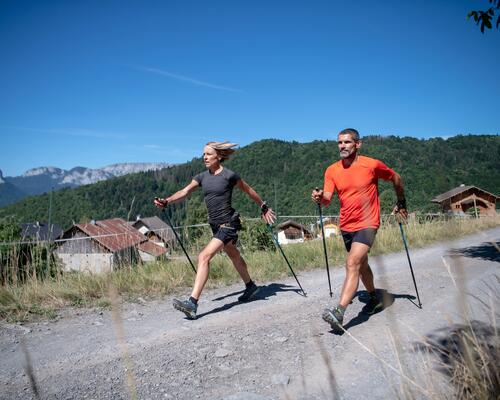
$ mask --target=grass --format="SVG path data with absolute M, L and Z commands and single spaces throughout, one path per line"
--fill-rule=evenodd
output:
M 107 274 L 71 273 L 59 274 L 53 278 L 43 280 L 31 279 L 23 283 L 0 286 L 0 317 L 9 321 L 24 321 L 39 318 L 50 318 L 55 316 L 58 309 L 69 306 L 80 307 L 109 307 L 111 303 L 109 296 L 109 288 L 111 284 L 125 300 L 132 301 L 138 298 L 157 298 L 183 290 L 192 285 L 194 278 L 190 265 L 181 257 L 174 260 L 146 264 L 136 267 L 126 267 Z M 499 217 L 479 219 L 456 219 L 423 223 L 410 222 L 404 227 L 409 247 L 421 247 L 437 241 L 452 239 L 490 228 L 498 226 L 500 221 Z M 242 253 L 248 265 L 252 278 L 259 282 L 275 280 L 291 274 L 279 251 L 243 251 Z M 325 263 L 321 239 L 297 244 L 282 246 L 295 272 L 324 267 Z M 380 228 L 371 254 L 375 255 L 400 251 L 404 249 L 398 225 L 386 223 Z M 215 287 L 234 283 L 240 280 L 228 257 L 224 255 L 218 255 L 212 260 L 210 275 L 207 287 Z M 346 255 L 342 239 L 338 237 L 327 239 L 327 244 L 330 266 L 342 266 Z

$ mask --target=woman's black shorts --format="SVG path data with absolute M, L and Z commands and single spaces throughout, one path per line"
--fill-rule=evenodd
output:
M 231 242 L 236 245 L 238 238 L 238 231 L 242 228 L 240 219 L 238 213 L 234 213 L 229 222 L 219 225 L 210 224 L 213 233 L 213 237 L 218 239 L 222 241 L 225 245 Z

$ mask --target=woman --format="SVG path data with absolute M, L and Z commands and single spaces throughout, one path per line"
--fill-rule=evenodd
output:
M 237 232 L 241 227 L 239 215 L 231 206 L 232 192 L 235 186 L 244 192 L 256 203 L 260 206 L 263 220 L 270 225 L 276 218 L 274 213 L 254 190 L 236 173 L 226 168 L 222 164 L 234 151 L 235 144 L 227 142 L 210 142 L 204 147 L 203 160 L 207 170 L 195 176 L 189 185 L 170 196 L 163 199 L 155 199 L 154 203 L 157 207 L 162 208 L 169 204 L 182 200 L 198 187 L 202 188 L 206 205 L 208 210 L 209 223 L 213 233 L 213 237 L 199 255 L 197 273 L 193 289 L 189 299 L 182 301 L 177 299 L 173 299 L 173 307 L 181 311 L 190 319 L 196 319 L 197 304 L 209 276 L 209 263 L 216 253 L 223 249 L 227 254 L 244 282 L 246 287 L 244 293 L 237 299 L 241 302 L 246 302 L 255 297 L 260 288 L 251 279 L 245 262 L 236 246 L 238 236 Z

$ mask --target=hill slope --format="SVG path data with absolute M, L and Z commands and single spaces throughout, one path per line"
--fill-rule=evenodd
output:
M 496 135 L 458 136 L 447 139 L 436 138 L 424 140 L 414 138 L 384 137 L 373 136 L 364 138 L 362 154 L 380 159 L 401 174 L 405 182 L 409 209 L 424 211 L 437 211 L 438 207 L 429 202 L 433 197 L 461 184 L 475 185 L 495 194 L 500 193 L 500 137 Z M 241 148 L 225 165 L 239 173 L 251 185 L 282 215 L 298 214 L 314 215 L 317 210 L 310 200 L 311 189 L 316 186 L 322 186 L 324 169 L 339 158 L 336 141 L 316 141 L 309 143 L 288 142 L 276 140 L 262 140 Z M 161 170 L 128 175 L 73 189 L 64 189 L 52 195 L 52 220 L 66 228 L 73 222 L 113 217 L 134 218 L 137 214 L 148 216 L 157 212 L 152 205 L 152 199 L 156 196 L 165 196 L 185 186 L 195 174 L 204 169 L 201 158 Z M 0 217 L 11 215 L 22 221 L 48 220 L 49 194 L 26 199 L 16 204 L 0 209 Z M 172 206 L 169 211 L 172 215 L 175 223 L 197 223 L 205 221 L 206 213 L 200 191 L 185 202 Z M 259 210 L 245 195 L 236 190 L 233 204 L 244 216 L 258 216 Z M 394 202 L 394 192 L 390 184 L 382 182 L 380 186 L 382 212 L 389 212 Z M 339 205 L 335 202 L 327 212 L 336 214 Z

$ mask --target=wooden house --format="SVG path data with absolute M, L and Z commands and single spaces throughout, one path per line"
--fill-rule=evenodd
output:
M 166 223 L 156 216 L 144 218 L 138 216 L 136 221 L 130 222 L 132 226 L 147 237 L 151 241 L 163 247 L 170 248 L 172 247 L 172 243 L 176 240 L 173 232 L 171 228 Z
M 63 235 L 63 231 L 58 225 L 54 224 L 49 224 L 45 222 L 35 221 L 37 222 L 24 223 L 20 225 L 21 229 L 21 237 L 23 241 L 27 240 L 31 240 L 40 242 L 53 241 L 58 239 Z
M 64 233 L 61 243 L 55 251 L 65 270 L 89 271 L 94 273 L 107 272 L 124 265 L 129 265 L 141 261 L 148 261 L 166 253 L 166 249 L 148 241 L 147 237 L 141 233 L 121 218 L 114 218 L 109 220 L 95 221 L 84 224 L 77 224 Z
M 460 185 L 460 186 L 450 190 L 437 196 L 430 201 L 441 205 L 443 213 L 451 213 L 460 215 L 464 215 L 471 210 L 475 216 L 484 215 L 496 215 L 496 202 L 499 198 L 499 197 L 475 186 Z
M 304 242 L 304 240 L 308 240 L 313 238 L 313 236 L 308 228 L 303 225 L 296 222 L 292 220 L 288 220 L 277 226 L 278 232 L 278 242 L 281 244 L 297 243 Z

